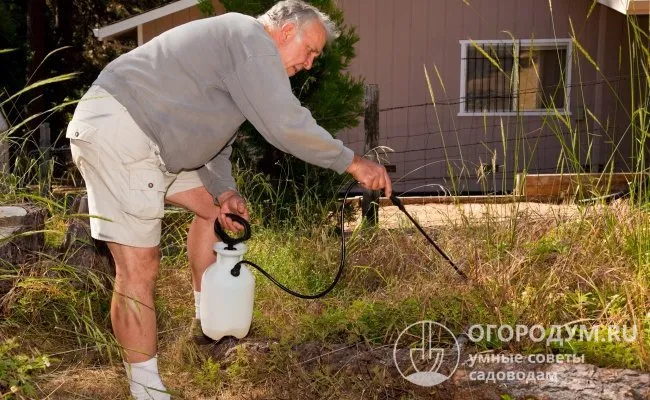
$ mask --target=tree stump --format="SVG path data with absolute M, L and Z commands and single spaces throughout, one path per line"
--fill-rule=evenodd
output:
M 44 245 L 44 222 L 48 211 L 33 205 L 21 204 L 15 205 L 0 206 L 0 266 L 17 265 L 26 263 L 30 255 L 42 250 Z M 11 290 L 12 286 L 12 280 L 6 280 L 0 279 L 0 297 L 3 296 Z
M 86 268 L 99 273 L 108 278 L 115 276 L 114 262 L 107 246 L 105 242 L 97 240 L 91 237 L 90 228 L 90 222 L 88 204 L 88 200 L 86 195 L 80 195 L 75 197 L 72 206 L 73 213 L 77 215 L 70 221 L 64 242 L 61 247 L 61 251 L 64 255 L 67 264 L 82 269 Z
M 12 205 L 0 206 L 0 261 L 12 264 L 17 264 L 24 263 L 27 256 L 36 251 L 41 251 L 44 245 L 44 225 L 47 214 L 46 210 L 31 204 L 20 204 L 18 205 Z

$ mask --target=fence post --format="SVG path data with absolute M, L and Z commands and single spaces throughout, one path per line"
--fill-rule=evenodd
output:
M 7 122 L 1 109 L 0 110 L 0 174 L 4 175 L 10 173 L 10 166 L 9 143 L 9 137 L 7 133 L 9 126 Z
M 379 132 L 379 89 L 377 84 L 367 84 L 365 88 L 365 112 L 364 116 L 365 144 L 364 152 L 366 153 L 370 150 L 378 146 Z M 377 226 L 378 218 L 379 191 L 368 190 L 364 188 L 362 202 L 362 214 L 367 223 L 372 226 Z M 379 160 L 376 154 L 372 153 L 367 158 L 374 158 L 377 162 Z
M 41 160 L 39 170 L 39 179 L 40 195 L 44 197 L 48 195 L 50 190 L 49 172 L 50 156 L 50 146 L 51 144 L 49 123 L 42 123 L 39 127 L 39 147 Z

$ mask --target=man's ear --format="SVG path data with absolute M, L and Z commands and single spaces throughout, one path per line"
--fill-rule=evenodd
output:
M 297 28 L 295 23 L 286 23 L 281 26 L 280 31 L 281 29 L 281 39 L 283 43 L 289 42 L 295 36 L 297 32 Z

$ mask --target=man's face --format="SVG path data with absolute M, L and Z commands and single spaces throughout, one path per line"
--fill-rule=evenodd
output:
M 326 32 L 321 23 L 317 21 L 311 21 L 304 24 L 299 29 L 294 23 L 286 23 L 280 29 L 280 34 L 276 41 L 280 55 L 288 75 L 290 77 L 294 75 L 302 69 L 308 70 L 312 67 L 314 59 L 320 55 L 327 39 Z

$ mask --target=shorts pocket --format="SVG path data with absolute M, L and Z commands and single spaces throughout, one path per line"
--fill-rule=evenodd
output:
M 73 140 L 79 140 L 88 143 L 95 143 L 96 139 L 97 129 L 93 126 L 85 122 L 73 119 L 69 124 L 66 131 L 66 138 Z
M 122 208 L 124 212 L 142 219 L 156 219 L 164 217 L 164 207 L 165 183 L 163 173 L 158 168 L 150 169 L 140 168 L 127 168 L 129 176 L 129 188 L 126 201 Z
M 97 128 L 89 124 L 82 121 L 73 119 L 68 125 L 66 132 L 66 138 L 70 139 L 71 147 L 72 159 L 82 173 L 86 163 L 92 166 L 97 165 L 97 152 L 95 148 L 96 146 L 97 134 Z

